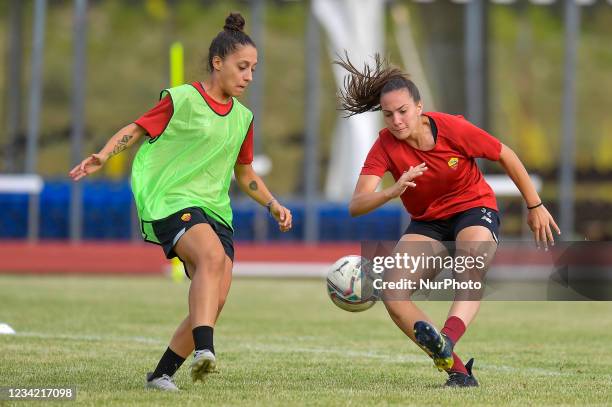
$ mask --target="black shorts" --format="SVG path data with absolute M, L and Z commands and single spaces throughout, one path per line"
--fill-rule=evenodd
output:
M 500 220 L 498 212 L 492 209 L 484 207 L 478 207 L 469 209 L 444 220 L 422 221 L 411 221 L 404 234 L 417 234 L 424 235 L 439 241 L 455 241 L 458 234 L 462 229 L 471 226 L 483 226 L 490 230 L 495 242 L 498 243 Z
M 200 207 L 190 207 L 177 212 L 161 220 L 152 222 L 152 228 L 164 251 L 166 258 L 170 259 L 174 257 L 178 257 L 174 250 L 174 247 L 182 235 L 195 225 L 204 223 L 209 224 L 215 233 L 217 234 L 227 256 L 234 262 L 233 231 L 226 225 L 218 221 L 207 214 Z

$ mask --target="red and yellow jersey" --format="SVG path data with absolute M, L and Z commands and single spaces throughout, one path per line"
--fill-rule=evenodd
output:
M 425 162 L 428 169 L 423 175 L 415 179 L 416 187 L 407 189 L 401 196 L 402 202 L 413 219 L 426 221 L 444 219 L 471 208 L 483 206 L 497 210 L 496 200 L 492 189 L 486 182 L 476 163 L 475 158 L 484 158 L 494 161 L 500 160 L 501 143 L 485 131 L 473 125 L 462 117 L 436 112 L 424 113 L 433 122 L 437 131 L 436 136 L 433 128 L 435 143 L 434 149 L 423 151 L 413 148 L 407 143 L 396 139 L 387 128 L 380 130 L 378 138 L 370 150 L 362 169 L 361 175 L 374 175 L 382 177 L 388 170 L 396 180 L 412 166 Z

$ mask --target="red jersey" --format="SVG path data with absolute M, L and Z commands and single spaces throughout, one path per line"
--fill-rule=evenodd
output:
M 172 101 L 169 95 L 167 95 L 159 101 L 157 105 L 133 122 L 145 129 L 151 138 L 157 137 L 164 132 L 173 114 L 173 108 Z M 216 101 L 206 93 L 200 82 L 193 82 L 192 85 L 199 91 L 203 98 L 203 102 L 207 103 L 214 112 L 221 116 L 226 115 L 231 109 L 233 105 L 233 99 L 224 104 Z M 251 123 L 246 136 L 243 142 L 236 163 L 245 165 L 251 164 L 253 160 L 253 123 Z
M 449 218 L 453 215 L 475 207 L 483 206 L 497 210 L 496 200 L 492 189 L 486 182 L 476 163 L 475 158 L 484 158 L 495 161 L 499 160 L 501 149 L 501 143 L 485 131 L 470 123 L 461 116 L 455 116 L 443 113 L 431 112 L 423 114 L 432 120 L 438 130 L 434 148 L 428 151 L 423 151 L 413 148 L 407 143 L 396 139 L 388 129 L 380 130 L 378 138 L 369 152 L 360 175 L 375 175 L 381 177 L 389 170 L 396 182 L 405 170 L 425 162 L 428 168 L 423 175 L 415 179 L 416 188 L 408 187 L 401 197 L 403 204 L 413 219 L 421 221 L 438 220 Z

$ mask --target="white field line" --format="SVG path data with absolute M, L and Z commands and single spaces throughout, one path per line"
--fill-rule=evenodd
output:
M 131 342 L 153 344 L 164 344 L 168 342 L 153 338 L 134 336 L 127 336 L 127 337 L 107 335 L 84 335 L 62 334 L 57 334 L 34 332 L 17 332 L 14 336 L 21 337 L 44 339 L 52 339 L 69 340 L 91 342 L 106 342 L 110 341 L 125 342 Z M 11 337 L 7 335 L 6 337 Z
M 280 263 L 266 262 L 236 262 L 233 268 L 233 276 L 240 276 L 267 277 L 316 277 L 325 278 L 331 263 L 324 263 L 284 262 Z
M 386 354 L 373 351 L 363 351 L 345 350 L 330 348 L 304 347 L 292 346 L 252 344 L 240 344 L 233 349 L 246 350 L 267 353 L 289 354 L 294 353 L 301 353 L 319 355 L 330 355 L 344 357 L 371 359 L 389 364 L 408 363 L 430 365 L 433 363 L 425 356 L 409 354 L 398 355 Z M 108 342 L 113 341 L 142 343 L 160 345 L 168 344 L 166 340 L 137 336 L 84 335 L 64 334 L 55 334 L 35 332 L 19 332 L 15 335 L 7 335 L 5 338 L 16 337 L 69 340 L 79 341 Z M 489 364 L 477 362 L 476 366 L 477 370 L 499 371 L 497 372 L 528 374 L 538 376 L 573 376 L 574 373 L 525 366 L 520 368 L 510 366 Z M 612 379 L 612 374 L 598 375 Z
M 413 363 L 433 366 L 431 361 L 425 355 L 421 356 L 415 355 L 392 355 L 373 352 L 345 351 L 337 349 L 308 348 L 290 347 L 286 347 L 271 345 L 246 345 L 241 347 L 249 350 L 270 353 L 300 353 L 327 354 L 354 358 L 358 357 L 362 358 L 375 359 L 389 364 L 406 363 Z M 573 376 L 575 373 L 567 372 L 562 372 L 540 368 L 529 368 L 531 367 L 519 368 L 502 365 L 495 365 L 477 362 L 476 369 L 480 369 L 512 373 L 530 374 L 540 376 Z M 612 375 L 605 375 L 611 377 L 612 379 Z

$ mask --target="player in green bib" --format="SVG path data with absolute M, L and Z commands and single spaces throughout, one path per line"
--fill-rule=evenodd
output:
M 183 263 L 191 282 L 189 293 L 189 314 L 178 327 L 155 370 L 147 374 L 146 387 L 172 391 L 178 390 L 172 377 L 188 356 L 195 350 L 191 371 L 192 380 L 201 380 L 216 369 L 216 359 L 213 342 L 213 329 L 229 292 L 234 256 L 232 214 L 229 195 L 232 172 L 241 189 L 257 202 L 267 207 L 283 232 L 292 228 L 292 213 L 275 199 L 252 167 L 253 113 L 234 98 L 241 95 L 252 80 L 258 54 L 254 42 L 243 30 L 245 22 L 241 14 L 233 13 L 226 18 L 224 28 L 211 42 L 208 58 L 209 80 L 163 90 L 158 105 L 134 122 L 117 132 L 99 153 L 91 155 L 70 171 L 70 176 L 76 181 L 100 169 L 109 158 L 147 136 L 136 155 L 132 170 L 132 188 L 140 220 L 144 240 L 162 245 L 167 258 L 178 257 Z

